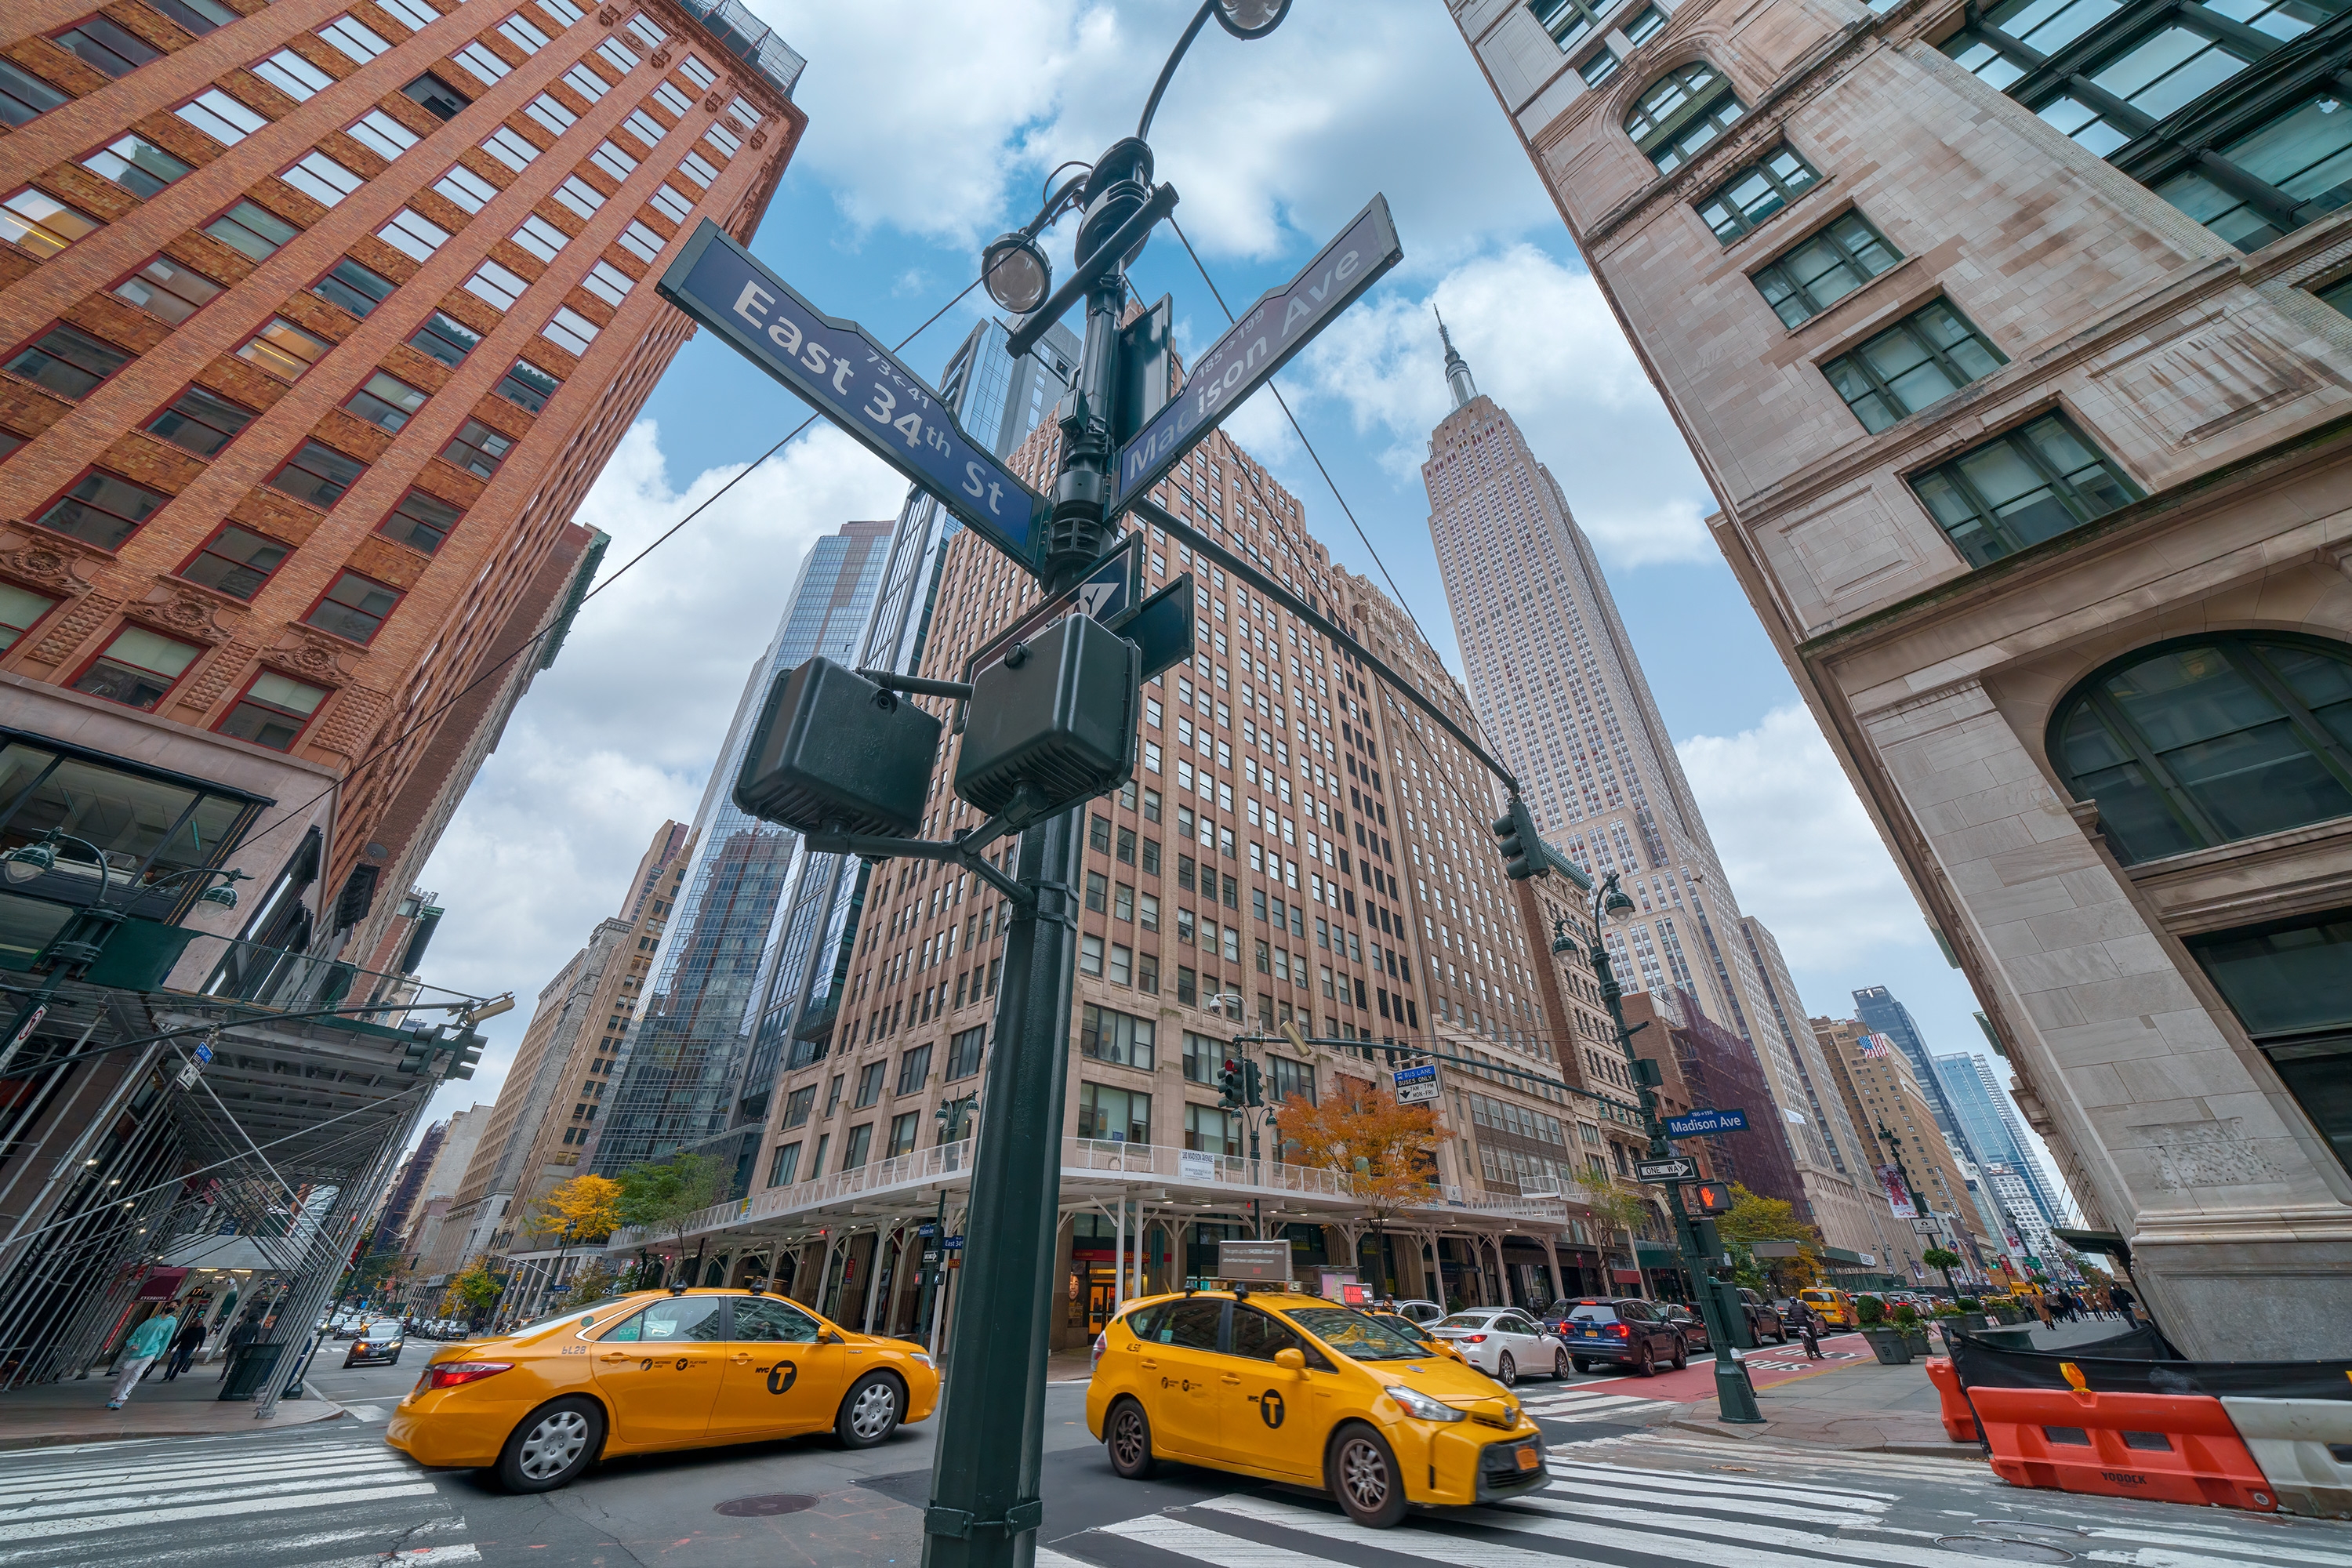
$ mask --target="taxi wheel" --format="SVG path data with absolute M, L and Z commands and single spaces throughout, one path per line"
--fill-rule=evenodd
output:
M 601 1447 L 604 1426 L 604 1410 L 593 1400 L 578 1395 L 556 1400 L 526 1416 L 510 1434 L 495 1468 L 499 1481 L 509 1492 L 532 1493 L 553 1489 L 568 1484 L 593 1462 Z
M 1150 1422 L 1140 1405 L 1132 1400 L 1122 1400 L 1111 1412 L 1106 1423 L 1106 1447 L 1113 1468 L 1121 1478 L 1135 1480 L 1148 1479 L 1157 1471 L 1157 1459 L 1152 1452 Z
M 1517 1379 L 1517 1363 L 1509 1352 L 1501 1352 L 1498 1357 L 1496 1381 L 1507 1388 L 1516 1385 Z
M 1401 1471 L 1390 1446 L 1371 1428 L 1360 1423 L 1342 1427 L 1332 1447 L 1328 1467 L 1332 1492 L 1352 1521 L 1370 1529 L 1391 1528 L 1405 1516 L 1407 1503 Z
M 1570 1359 L 1564 1351 L 1556 1352 L 1552 1374 L 1555 1381 L 1565 1381 L 1570 1374 Z
M 858 1449 L 877 1446 L 894 1434 L 899 1424 L 904 1401 L 901 1384 L 887 1373 L 872 1373 L 855 1384 L 841 1404 L 835 1425 L 835 1435 L 845 1448 Z

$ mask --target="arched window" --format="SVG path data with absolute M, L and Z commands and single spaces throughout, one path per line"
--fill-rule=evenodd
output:
M 1624 129 L 1662 172 L 1669 172 L 1684 164 L 1745 113 L 1727 78 L 1706 61 L 1696 61 L 1673 68 L 1645 89 L 1624 121 Z
M 2222 634 L 2158 644 L 2117 660 L 2082 681 L 2059 705 L 2049 729 L 2050 756 L 2076 800 L 2096 800 L 2103 829 L 2124 864 L 2137 863 L 2352 814 L 2352 645 L 2289 634 Z

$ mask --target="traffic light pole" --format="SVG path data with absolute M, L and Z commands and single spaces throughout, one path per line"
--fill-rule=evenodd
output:
M 1720 1421 L 1737 1424 L 1759 1424 L 1763 1421 L 1748 1375 L 1738 1359 L 1737 1345 L 1699 1238 L 1700 1220 L 1685 1211 L 1681 1181 L 1670 1180 L 1664 1184 L 1683 1263 L 1716 1355 L 1714 1368 Z M 1623 898 L 1612 872 L 1595 891 L 1592 931 L 1587 952 L 1630 1076 L 1636 1086 L 1652 1158 L 1664 1160 L 1675 1155 L 1658 1111 L 1656 1096 L 1635 1054 L 1622 1005 L 1622 993 L 1601 935 L 1603 906 L 1609 895 Z M 1634 1267 L 1639 1269 L 1638 1238 L 1633 1239 Z

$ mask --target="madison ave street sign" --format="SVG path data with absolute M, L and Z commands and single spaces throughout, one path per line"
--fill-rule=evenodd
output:
M 1119 452 L 1113 514 L 1125 510 L 1242 402 L 1402 257 L 1384 195 L 1376 195 L 1367 207 L 1290 282 L 1262 296 L 1192 366 L 1182 389 Z
M 932 496 L 955 517 L 1033 573 L 1038 566 L 1036 545 L 1051 504 L 967 435 L 931 388 L 855 322 L 826 317 L 707 218 L 656 286 L 663 298 L 700 322 Z

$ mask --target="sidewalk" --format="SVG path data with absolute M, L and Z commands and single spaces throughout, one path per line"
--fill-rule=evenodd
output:
M 142 1381 L 121 1411 L 104 1408 L 114 1380 L 95 1369 L 89 1377 L 0 1393 L 0 1450 L 102 1441 L 240 1433 L 285 1427 L 336 1418 L 346 1413 L 341 1405 L 314 1396 L 281 1402 L 272 1420 L 257 1423 L 255 1402 L 219 1402 L 218 1362 L 197 1365 L 168 1384 L 159 1372 Z

